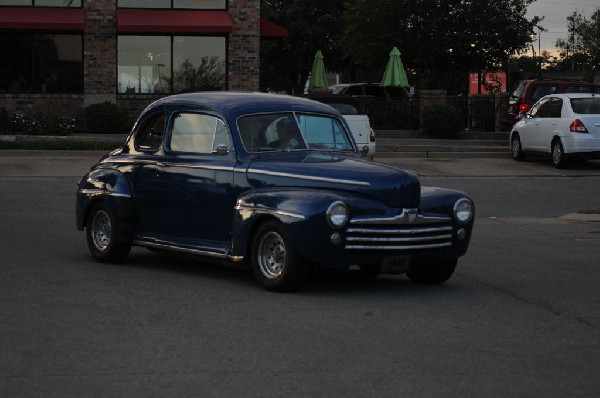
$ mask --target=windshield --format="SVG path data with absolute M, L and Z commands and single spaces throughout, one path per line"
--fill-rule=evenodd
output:
M 304 150 L 310 149 L 319 150 L 353 150 L 352 144 L 342 124 L 338 119 L 323 115 L 286 112 L 287 113 L 260 114 L 243 116 L 238 119 L 238 128 L 244 148 L 249 152 Z

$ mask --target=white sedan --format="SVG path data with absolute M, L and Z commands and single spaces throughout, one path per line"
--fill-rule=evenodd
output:
M 600 95 L 588 94 L 553 94 L 541 98 L 528 112 L 521 115 L 521 119 L 512 127 L 510 137 L 511 153 L 514 160 L 524 160 L 528 153 L 540 153 L 551 154 L 554 165 L 558 168 L 562 168 L 568 165 L 569 161 L 576 158 L 585 159 L 600 159 Z

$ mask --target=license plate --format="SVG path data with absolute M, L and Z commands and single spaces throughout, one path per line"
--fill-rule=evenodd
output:
M 385 273 L 394 274 L 404 273 L 408 271 L 409 265 L 409 258 L 405 256 L 388 256 L 383 258 L 381 265 L 381 273 Z

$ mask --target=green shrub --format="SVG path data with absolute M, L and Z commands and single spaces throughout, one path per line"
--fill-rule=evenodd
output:
M 66 117 L 55 116 L 48 119 L 44 122 L 45 127 L 43 132 L 47 135 L 71 135 L 75 130 L 75 119 Z
M 444 137 L 449 138 L 457 135 L 460 130 L 464 129 L 464 123 L 460 111 L 451 105 L 443 105 L 436 104 L 425 107 L 422 111 L 422 129 L 429 134 L 438 137 Z
M 91 105 L 85 108 L 85 124 L 89 131 L 93 133 L 118 133 L 126 130 L 128 118 L 127 110 L 116 105 L 106 100 L 105 102 Z
M 13 113 L 10 117 L 8 121 L 8 130 L 9 132 L 29 134 L 42 134 L 43 130 L 43 124 L 38 120 L 30 116 L 19 113 Z

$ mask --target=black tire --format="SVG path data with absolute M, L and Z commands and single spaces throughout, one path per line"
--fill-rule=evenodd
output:
M 119 230 L 121 227 L 116 220 L 115 216 L 109 207 L 105 204 L 100 202 L 94 205 L 90 210 L 86 226 L 86 235 L 88 247 L 91 254 L 96 260 L 100 262 L 111 263 L 123 261 L 128 255 L 131 249 L 131 239 L 119 239 L 120 235 Z
M 551 150 L 552 152 L 552 160 L 555 167 L 559 169 L 564 168 L 568 165 L 568 161 L 565 156 L 563 147 L 561 142 L 558 138 L 552 142 Z
M 297 290 L 305 284 L 310 275 L 310 265 L 294 248 L 287 233 L 281 224 L 275 221 L 267 221 L 258 227 L 252 242 L 251 259 L 252 269 L 256 279 L 267 291 L 288 292 Z
M 457 265 L 457 259 L 453 259 L 444 261 L 425 263 L 418 263 L 412 264 L 410 269 L 407 273 L 408 278 L 414 282 L 426 284 L 441 284 L 448 280 L 453 274 Z
M 520 161 L 525 160 L 526 156 L 522 148 L 519 135 L 515 133 L 512 138 L 511 143 L 511 154 L 513 159 L 517 161 Z

